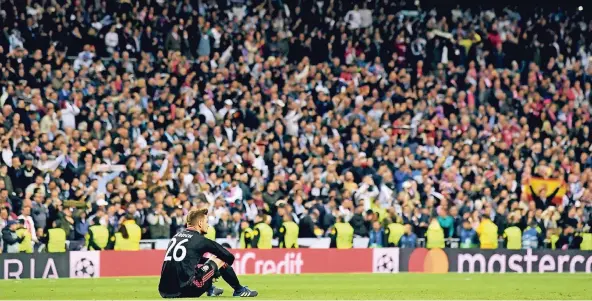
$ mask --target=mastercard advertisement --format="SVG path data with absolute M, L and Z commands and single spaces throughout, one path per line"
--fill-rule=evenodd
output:
M 448 255 L 441 249 L 431 249 L 419 248 L 410 253 L 408 261 L 407 271 L 417 273 L 449 273 L 449 264 Z
M 565 251 L 541 249 L 510 250 L 504 249 L 483 250 L 479 249 L 432 249 L 418 248 L 416 249 L 400 249 L 399 271 L 403 272 L 420 273 L 447 273 L 451 272 L 460 273 L 508 273 L 512 272 L 519 273 L 573 273 L 577 272 L 592 273 L 592 252 L 571 250 Z

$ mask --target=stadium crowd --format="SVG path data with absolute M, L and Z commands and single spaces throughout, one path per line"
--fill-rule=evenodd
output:
M 91 225 L 104 225 L 113 235 L 130 222 L 140 226 L 142 238 L 168 238 L 184 226 L 184 216 L 191 208 L 208 206 L 217 238 L 239 238 L 243 220 L 251 224 L 266 220 L 276 232 L 287 219 L 299 224 L 299 237 L 323 237 L 331 234 L 335 221 L 350 223 L 356 236 L 369 237 L 371 246 L 416 246 L 416 240 L 434 234 L 459 239 L 462 247 L 484 245 L 485 233 L 495 228 L 494 240 L 513 234 L 505 230 L 517 226 L 525 247 L 583 248 L 581 234 L 590 232 L 592 209 L 591 107 L 592 91 L 592 22 L 581 13 L 558 10 L 524 13 L 509 8 L 490 10 L 421 10 L 409 1 L 373 0 L 363 1 L 197 0 L 3 0 L 0 9 L 0 104 L 1 109 L 0 226 L 5 252 L 29 251 L 27 243 L 36 247 L 46 243 L 52 229 L 63 229 L 71 249 L 83 248 Z M 528 187 L 533 178 L 561 182 L 558 189 Z M 391 241 L 391 231 L 400 231 L 398 242 Z

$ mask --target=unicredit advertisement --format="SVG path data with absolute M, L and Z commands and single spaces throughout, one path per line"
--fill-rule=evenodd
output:
M 583 272 L 588 273 L 592 272 L 592 252 L 552 250 L 513 250 L 499 249 L 491 250 L 469 249 L 420 249 L 400 249 L 400 260 L 399 265 L 401 271 L 425 273 L 445 273 L 449 272 L 470 273 L 504 273 L 508 272 L 525 273 L 542 273 L 551 272 L 568 273 Z
M 326 249 L 273 249 L 267 250 L 247 249 L 245 250 L 231 250 L 235 256 L 233 267 L 238 274 L 290 274 L 313 273 L 393 273 L 399 271 L 399 249 L 350 249 L 346 250 Z M 160 275 L 163 260 L 165 256 L 165 250 L 144 250 L 135 252 L 113 251 L 101 251 L 100 266 L 100 276 L 151 276 Z

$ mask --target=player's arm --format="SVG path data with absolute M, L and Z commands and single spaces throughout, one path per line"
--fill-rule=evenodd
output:
M 231 253 L 225 248 L 215 241 L 210 240 L 208 239 L 204 239 L 205 247 L 205 251 L 206 251 L 223 261 L 230 266 L 232 265 L 235 259 L 234 255 Z
M 260 239 L 260 231 L 257 229 L 256 228 L 253 232 L 253 237 L 251 242 L 252 248 L 257 248 L 259 239 Z

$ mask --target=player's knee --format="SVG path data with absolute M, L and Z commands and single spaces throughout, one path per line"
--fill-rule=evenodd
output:
M 214 258 L 209 260 L 212 261 L 218 268 L 219 269 L 224 267 L 225 265 L 225 263 L 221 260 L 218 258 Z

